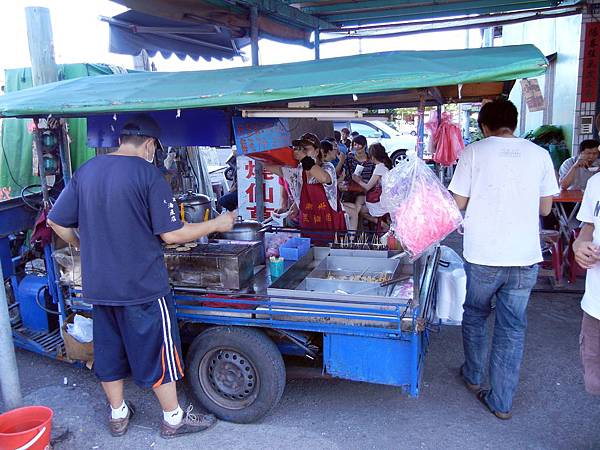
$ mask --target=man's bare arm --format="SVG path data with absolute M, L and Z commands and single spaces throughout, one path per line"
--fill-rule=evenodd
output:
M 58 236 L 63 240 L 69 244 L 79 248 L 80 244 L 79 239 L 75 231 L 75 228 L 70 228 L 64 227 L 55 223 L 48 219 L 47 223 Z
M 200 223 L 184 223 L 180 229 L 160 234 L 163 241 L 168 244 L 179 244 L 191 242 L 215 232 L 225 232 L 231 230 L 237 216 L 237 211 L 233 211 L 219 216 L 215 219 Z
M 460 210 L 465 210 L 467 206 L 469 201 L 469 197 L 466 197 L 453 193 L 453 196 L 457 205 Z
M 593 244 L 594 223 L 585 223 L 580 232 L 579 235 L 573 244 L 573 249 L 576 261 L 582 268 L 587 269 L 591 268 L 600 258 L 598 254 L 598 247 Z
M 550 213 L 552 209 L 553 197 L 551 196 L 548 196 L 544 197 L 540 197 L 539 215 L 543 216 L 548 216 Z

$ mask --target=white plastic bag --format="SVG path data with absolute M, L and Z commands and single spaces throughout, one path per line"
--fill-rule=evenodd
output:
M 93 320 L 80 315 L 76 313 L 73 323 L 67 324 L 67 332 L 74 338 L 78 341 L 82 343 L 87 343 L 93 341 Z
M 443 324 L 450 325 L 460 325 L 462 321 L 463 311 L 463 306 L 466 295 L 466 274 L 463 261 L 458 254 L 450 248 L 445 246 L 440 246 L 441 251 L 440 262 L 437 273 L 436 297 L 436 316 Z
M 407 152 L 407 158 L 399 163 L 383 177 L 381 202 L 390 214 L 393 224 L 394 233 L 400 242 L 404 250 L 410 254 L 412 259 L 417 258 L 429 248 L 440 242 L 452 232 L 459 227 L 462 222 L 462 216 L 451 194 L 440 182 L 435 174 L 417 155 L 414 151 Z
M 81 264 L 80 253 L 70 246 L 54 251 L 52 255 L 55 260 L 60 267 L 61 274 L 60 281 L 66 284 L 80 286 L 81 284 Z

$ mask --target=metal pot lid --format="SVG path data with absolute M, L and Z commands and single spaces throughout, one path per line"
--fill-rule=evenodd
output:
M 256 221 L 252 220 L 245 220 L 239 215 L 234 225 L 233 230 L 234 232 L 247 230 L 256 231 L 260 230 L 262 228 L 262 224 Z
M 193 192 L 194 191 L 189 191 L 181 196 L 176 200 L 180 203 L 187 203 L 185 204 L 197 203 L 201 204 L 210 203 L 210 199 L 207 195 Z

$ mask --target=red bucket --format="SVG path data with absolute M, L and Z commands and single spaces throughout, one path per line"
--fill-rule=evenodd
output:
M 52 409 L 42 406 L 28 406 L 9 411 L 0 415 L 0 450 L 45 450 L 50 448 L 51 424 L 53 413 Z

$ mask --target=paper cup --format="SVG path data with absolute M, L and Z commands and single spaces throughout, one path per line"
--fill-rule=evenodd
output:
M 354 175 L 360 176 L 362 173 L 364 169 L 364 166 L 360 165 L 357 165 L 354 171 Z

